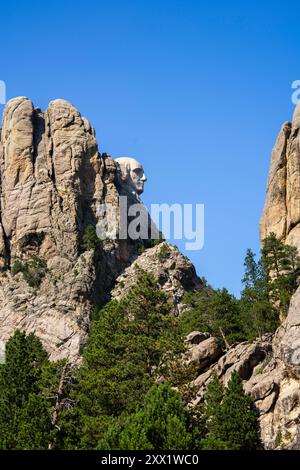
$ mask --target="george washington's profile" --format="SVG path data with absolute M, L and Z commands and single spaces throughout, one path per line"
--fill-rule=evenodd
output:
M 142 194 L 144 190 L 144 184 L 147 180 L 142 165 L 138 161 L 133 158 L 127 157 L 123 157 L 115 159 L 115 160 L 119 166 L 120 171 L 119 173 L 119 177 L 123 186 L 125 186 L 129 191 L 138 195 Z

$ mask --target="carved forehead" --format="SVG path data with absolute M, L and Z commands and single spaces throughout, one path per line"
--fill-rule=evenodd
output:
M 115 160 L 120 166 L 123 169 L 127 171 L 133 170 L 136 169 L 143 169 L 142 165 L 135 159 L 134 158 L 126 157 L 116 158 Z

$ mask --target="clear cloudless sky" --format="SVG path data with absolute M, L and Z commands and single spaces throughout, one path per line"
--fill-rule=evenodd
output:
M 6 82 L 8 99 L 20 95 L 28 96 L 36 106 L 45 109 L 50 100 L 62 97 L 72 102 L 95 127 L 100 151 L 109 153 L 114 157 L 131 155 L 143 163 L 148 179 L 143 199 L 147 203 L 205 203 L 205 245 L 202 250 L 185 252 L 183 242 L 175 242 L 194 263 L 199 274 L 205 276 L 214 287 L 226 287 L 237 296 L 240 291 L 244 257 L 247 247 L 259 252 L 258 224 L 263 206 L 271 150 L 282 122 L 291 119 L 294 107 L 291 101 L 291 83 L 300 78 L 299 2 L 245 0 L 241 1 L 145 0 L 107 0 L 17 1 L 1 2 L 0 10 L 1 24 L 0 32 L 1 46 L 0 79 Z

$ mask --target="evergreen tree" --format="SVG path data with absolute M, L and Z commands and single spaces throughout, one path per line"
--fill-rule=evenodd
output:
M 42 370 L 48 361 L 47 355 L 37 337 L 32 334 L 27 335 L 21 331 L 17 331 L 6 344 L 6 362 L 1 366 L 0 373 L 0 449 L 44 449 L 48 448 L 52 426 L 49 406 L 42 394 L 40 383 L 42 375 Z
M 277 327 L 279 323 L 279 319 L 278 312 L 274 306 L 269 302 L 269 283 L 267 274 L 261 261 L 256 262 L 255 255 L 251 250 L 247 250 L 247 252 L 244 264 L 245 268 L 245 274 L 242 280 L 245 287 L 241 294 L 240 306 L 242 323 L 248 340 L 252 340 L 257 337 L 261 337 L 264 333 L 274 331 Z
M 102 246 L 102 242 L 99 238 L 96 231 L 95 227 L 91 224 L 89 224 L 86 228 L 83 235 L 83 241 L 82 246 L 83 250 L 96 250 L 101 248 Z
M 261 286 L 263 288 L 266 281 L 266 277 L 263 269 L 261 263 L 257 263 L 255 259 L 255 253 L 250 249 L 248 249 L 246 255 L 244 262 L 245 272 L 244 276 L 242 281 L 246 289 L 256 288 Z
M 187 334 L 195 330 L 206 331 L 217 337 L 228 347 L 233 343 L 245 339 L 245 335 L 243 329 L 240 316 L 239 304 L 236 298 L 225 289 L 213 291 L 202 291 L 185 295 L 185 302 L 188 308 L 182 315 L 180 322 L 184 334 Z
M 162 357 L 170 351 L 174 353 L 182 351 L 182 343 L 178 328 L 178 320 L 171 315 L 172 304 L 168 296 L 159 287 L 155 278 L 151 275 L 140 269 L 138 279 L 135 285 L 133 286 L 124 300 L 124 304 L 127 314 L 129 320 L 128 325 L 128 334 L 131 338 L 131 349 L 135 356 L 135 361 L 141 361 L 142 364 L 147 364 L 147 374 L 152 377 L 158 373 L 157 368 L 160 364 Z
M 62 435 L 65 428 L 81 430 L 74 434 L 73 445 L 85 448 L 95 448 L 104 436 L 108 423 L 117 423 L 116 418 L 133 413 L 138 405 L 142 403 L 145 395 L 155 381 L 155 377 L 159 374 L 159 366 L 164 355 L 176 346 L 176 319 L 170 315 L 171 306 L 165 293 L 161 291 L 154 278 L 150 275 L 141 271 L 136 284 L 131 289 L 125 299 L 119 302 L 114 300 L 105 306 L 95 317 L 92 323 L 90 338 L 84 354 L 83 366 L 79 371 L 76 383 L 71 394 L 71 398 L 76 404 L 75 408 L 62 414 L 60 424 Z
M 179 395 L 167 385 L 154 385 L 150 390 L 145 399 L 143 406 L 132 416 L 128 419 L 120 436 L 120 450 L 148 450 L 152 449 L 159 450 L 185 450 L 190 448 L 191 442 L 191 436 L 188 431 L 188 416 L 181 402 Z
M 208 430 L 214 430 L 216 420 L 220 418 L 221 403 L 223 399 L 224 392 L 224 388 L 222 384 L 215 373 L 214 373 L 211 381 L 208 385 L 207 390 L 205 397 L 204 416 Z
M 234 371 L 223 394 L 221 399 L 222 389 L 216 378 L 208 390 L 206 397 L 206 413 L 208 434 L 203 442 L 203 448 L 213 450 L 254 450 L 260 448 L 260 441 L 258 420 L 251 397 L 244 392 L 241 379 L 238 373 Z
M 24 407 L 19 410 L 19 418 L 18 427 L 16 448 L 23 450 L 39 450 L 48 449 L 50 446 L 54 432 L 51 420 L 51 416 L 48 401 L 43 395 L 35 393 L 37 394 L 30 394 Z
M 281 241 L 277 239 L 274 233 L 272 233 L 263 241 L 262 256 L 262 263 L 268 279 L 269 291 L 269 297 L 270 301 L 278 310 L 282 319 L 286 316 L 291 296 L 295 291 L 298 284 L 297 280 L 300 273 L 300 259 L 296 248 L 285 244 Z

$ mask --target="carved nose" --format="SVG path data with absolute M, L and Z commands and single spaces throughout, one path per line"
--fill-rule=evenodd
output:
M 143 182 L 146 182 L 147 180 L 147 178 L 145 174 L 143 174 L 142 179 Z

